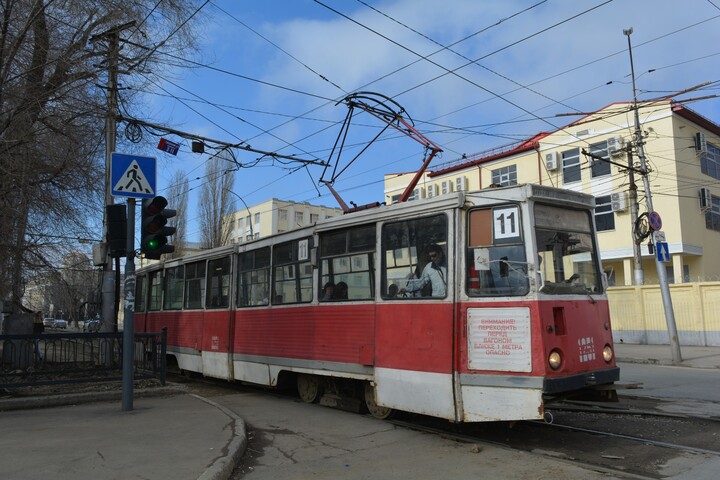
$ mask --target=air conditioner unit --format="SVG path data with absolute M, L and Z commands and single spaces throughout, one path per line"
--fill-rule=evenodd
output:
M 708 149 L 707 148 L 707 140 L 705 134 L 702 132 L 697 132 L 695 136 L 695 148 L 697 153 L 703 154 L 707 153 Z
M 623 148 L 624 144 L 624 140 L 622 136 L 615 136 L 607 139 L 607 150 L 610 155 L 618 155 L 624 153 L 624 149 Z
M 700 208 L 703 210 L 708 210 L 712 208 L 712 197 L 710 189 L 706 187 L 699 188 L 699 194 Z
M 550 171 L 552 171 L 557 170 L 558 166 L 558 153 L 556 152 L 550 152 L 545 155 L 545 161 L 546 169 Z
M 425 189 L 422 187 L 418 187 L 413 190 L 413 191 L 412 195 L 407 199 L 410 200 L 418 200 L 424 198 L 425 198 Z
M 441 182 L 441 190 L 443 195 L 451 193 L 453 190 L 453 183 L 450 179 L 445 181 Z
M 432 198 L 438 196 L 438 185 L 435 184 L 427 186 L 427 198 Z
M 455 190 L 458 191 L 466 191 L 468 187 L 467 186 L 467 178 L 463 176 L 455 179 Z
M 627 210 L 628 206 L 628 200 L 626 192 L 615 192 L 611 194 L 611 208 L 613 212 L 622 212 Z

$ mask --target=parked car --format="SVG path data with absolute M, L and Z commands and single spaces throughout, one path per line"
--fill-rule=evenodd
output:
M 100 320 L 98 319 L 89 319 L 84 322 L 83 326 L 83 330 L 89 332 L 98 332 L 100 327 Z
M 53 327 L 57 329 L 66 329 L 68 324 L 68 322 L 66 320 L 62 319 L 56 319 L 55 318 Z
M 54 325 L 54 319 L 50 317 L 47 317 L 43 319 L 43 326 L 46 327 L 53 327 Z

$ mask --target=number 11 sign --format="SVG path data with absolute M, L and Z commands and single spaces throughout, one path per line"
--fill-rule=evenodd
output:
M 520 226 L 519 207 L 503 207 L 493 209 L 494 231 L 494 241 L 500 243 L 506 243 L 519 240 L 520 236 Z

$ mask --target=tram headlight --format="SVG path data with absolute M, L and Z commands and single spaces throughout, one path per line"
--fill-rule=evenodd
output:
M 548 362 L 550 366 L 553 370 L 557 370 L 560 366 L 562 363 L 562 357 L 561 353 L 557 350 L 552 350 L 549 355 L 548 358 Z
M 603 357 L 605 361 L 609 363 L 613 358 L 613 352 L 612 347 L 608 344 L 606 344 L 603 350 Z

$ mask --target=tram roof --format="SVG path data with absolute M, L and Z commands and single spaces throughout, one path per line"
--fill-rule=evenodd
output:
M 186 263 L 198 260 L 224 256 L 230 253 L 246 251 L 278 243 L 307 237 L 316 232 L 321 232 L 338 228 L 366 224 L 366 223 L 432 213 L 465 206 L 469 199 L 473 204 L 492 203 L 499 201 L 524 201 L 561 202 L 565 205 L 581 208 L 595 208 L 595 198 L 590 195 L 570 190 L 535 184 L 522 184 L 520 185 L 488 188 L 481 190 L 466 192 L 455 192 L 428 199 L 417 200 L 381 206 L 321 220 L 317 224 L 265 237 L 245 243 L 224 246 L 192 253 L 180 258 L 168 260 L 140 269 L 143 271 Z

